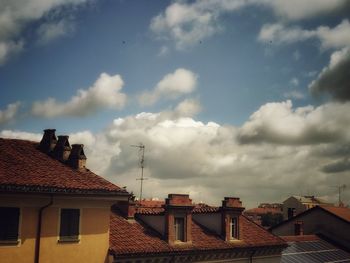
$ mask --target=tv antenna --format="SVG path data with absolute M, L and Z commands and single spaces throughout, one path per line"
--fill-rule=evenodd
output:
M 333 187 L 338 189 L 338 206 L 340 206 L 342 202 L 341 200 L 341 196 L 342 190 L 343 192 L 346 188 L 346 185 L 344 184 L 342 185 L 333 186 Z
M 136 180 L 140 180 L 140 199 L 139 197 L 140 203 L 142 199 L 143 185 L 143 181 L 148 179 L 149 178 L 144 178 L 144 172 L 143 174 L 144 166 L 144 158 L 145 144 L 144 146 L 141 142 L 139 145 L 131 145 L 131 147 L 134 147 L 139 148 L 140 168 L 141 166 L 141 176 L 140 178 L 136 178 Z

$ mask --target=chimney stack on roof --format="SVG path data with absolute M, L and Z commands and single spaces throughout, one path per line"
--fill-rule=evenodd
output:
M 65 135 L 60 135 L 59 137 L 58 135 L 58 140 L 56 145 L 53 151 L 53 154 L 54 158 L 62 162 L 66 162 L 68 159 L 71 151 L 71 147 L 68 140 L 69 138 L 69 136 Z
M 181 242 L 192 243 L 191 227 L 192 229 L 192 211 L 194 207 L 191 200 L 187 194 L 169 194 L 165 201 L 165 206 L 164 204 L 165 212 L 165 237 L 168 243 L 172 245 L 176 243 Z
M 221 212 L 222 224 L 222 233 L 223 239 L 227 241 L 238 240 L 240 239 L 240 227 L 239 229 L 240 221 L 240 217 L 242 213 L 245 208 L 243 206 L 242 208 L 242 203 L 239 198 L 235 197 L 225 197 L 223 201 L 222 202 Z
M 52 152 L 57 143 L 57 139 L 55 133 L 56 129 L 45 129 L 44 132 L 44 134 L 41 141 L 40 140 L 39 149 L 42 151 L 46 153 L 48 153 Z
M 86 156 L 85 156 L 83 148 L 85 146 L 82 144 L 73 144 L 72 147 L 68 160 L 68 165 L 75 169 L 84 169 L 86 165 Z

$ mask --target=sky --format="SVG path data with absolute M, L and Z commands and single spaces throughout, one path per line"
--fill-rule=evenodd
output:
M 154 0 L 150 1 L 122 0 L 0 0 L 0 137 L 40 141 L 43 129 L 54 128 L 57 135 L 69 134 L 71 143 L 84 143 L 88 168 L 138 196 L 140 189 L 140 152 L 133 145 L 145 144 L 145 176 L 143 197 L 163 199 L 169 193 L 187 193 L 195 201 L 218 205 L 224 196 L 240 197 L 245 207 L 253 207 L 263 202 L 281 202 L 291 195 L 316 195 L 335 203 L 338 199 L 338 186 L 347 185 L 341 196 L 344 203 L 350 204 L 350 6 L 347 0 L 212 0 L 174 1 Z

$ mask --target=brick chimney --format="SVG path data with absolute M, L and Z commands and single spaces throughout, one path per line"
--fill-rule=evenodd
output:
M 56 145 L 52 153 L 53 157 L 62 162 L 66 162 L 68 159 L 71 151 L 71 147 L 68 140 L 69 138 L 69 136 L 65 135 L 60 135 L 59 137 L 58 135 L 58 140 Z
M 239 198 L 233 197 L 225 197 L 223 201 L 222 202 L 221 212 L 222 224 L 222 236 L 225 241 L 239 240 L 239 222 L 240 218 L 239 218 L 242 213 L 244 209 L 244 207 L 242 207 L 242 203 Z
M 86 165 L 86 156 L 85 156 L 83 148 L 85 146 L 82 144 L 73 144 L 72 147 L 68 160 L 68 165 L 75 169 L 84 169 Z
M 44 133 L 39 145 L 39 149 L 45 153 L 49 153 L 53 151 L 54 147 L 56 146 L 57 140 L 55 133 L 56 129 L 46 129 L 45 128 Z
M 180 244 L 185 242 L 190 244 L 192 240 L 191 234 L 192 220 L 192 211 L 194 207 L 191 200 L 187 194 L 169 194 L 165 201 L 165 206 L 164 204 L 165 212 L 165 237 L 169 244 Z
M 117 201 L 119 202 L 115 204 L 114 207 L 118 209 L 126 219 L 130 220 L 134 219 L 135 214 L 136 210 L 136 204 L 134 200 L 132 199 L 127 200 L 129 201 Z

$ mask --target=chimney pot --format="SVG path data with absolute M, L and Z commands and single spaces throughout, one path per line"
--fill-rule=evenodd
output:
M 67 161 L 71 151 L 71 147 L 68 140 L 69 138 L 69 136 L 65 135 L 60 135 L 59 137 L 58 135 L 58 140 L 56 145 L 53 151 L 53 157 L 62 162 L 66 162 Z
M 74 144 L 72 145 L 72 149 L 71 151 L 68 159 L 68 163 L 72 168 L 77 169 L 81 169 L 85 168 L 86 164 L 86 159 L 87 159 L 83 150 L 84 146 L 83 144 Z
M 45 129 L 44 132 L 43 136 L 40 142 L 39 147 L 40 150 L 46 153 L 48 153 L 52 152 L 57 143 L 57 139 L 55 133 L 56 129 Z

